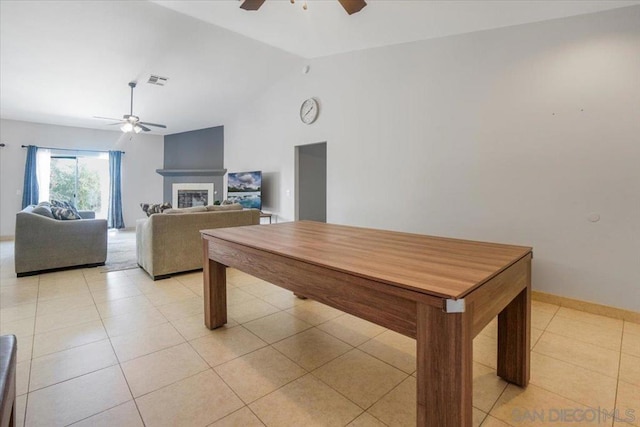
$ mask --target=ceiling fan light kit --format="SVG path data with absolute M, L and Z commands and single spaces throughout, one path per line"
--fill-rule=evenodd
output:
M 125 133 L 133 132 L 138 133 L 139 133 L 143 130 L 139 125 L 131 123 L 132 122 L 126 122 L 120 129 Z

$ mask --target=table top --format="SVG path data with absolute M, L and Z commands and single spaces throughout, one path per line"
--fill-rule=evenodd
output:
M 338 225 L 307 221 L 299 221 L 286 223 L 202 230 L 202 234 L 309 263 L 434 296 L 457 299 L 463 297 L 532 251 L 531 247 L 472 241 Z

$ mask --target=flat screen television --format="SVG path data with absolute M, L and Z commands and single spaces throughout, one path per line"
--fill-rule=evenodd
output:
M 236 172 L 228 174 L 228 184 L 227 199 L 232 202 L 241 204 L 245 208 L 262 210 L 261 184 L 262 176 L 261 171 L 250 171 L 248 172 Z

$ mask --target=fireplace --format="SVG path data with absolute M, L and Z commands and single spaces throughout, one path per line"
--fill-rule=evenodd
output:
M 214 200 L 214 183 L 172 183 L 172 206 L 175 208 L 183 208 L 213 204 Z

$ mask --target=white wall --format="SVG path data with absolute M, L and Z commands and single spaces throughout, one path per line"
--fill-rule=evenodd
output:
M 162 177 L 154 171 L 163 167 L 163 135 L 135 135 L 131 141 L 124 139 L 121 131 L 108 131 L 7 120 L 0 120 L 0 140 L 7 145 L 0 149 L 0 236 L 13 236 L 15 228 L 15 215 L 21 208 L 26 152 L 20 145 L 33 145 L 58 148 L 107 150 L 120 150 L 125 151 L 122 162 L 122 189 L 124 222 L 126 227 L 135 227 L 135 220 L 146 216 L 139 206 L 141 202 L 162 202 Z
M 261 170 L 279 177 L 274 205 L 264 208 L 278 213 L 280 221 L 294 218 L 294 149 L 296 145 L 327 141 L 328 173 L 328 222 L 534 246 L 534 290 L 640 311 L 640 24 L 640 6 L 607 12 L 369 50 L 313 60 L 309 75 L 301 74 L 302 62 L 225 127 L 225 166 L 230 170 Z M 313 96 L 321 100 L 321 113 L 315 125 L 302 125 L 297 114 L 303 99 Z M 598 223 L 587 220 L 592 212 L 601 215 Z

